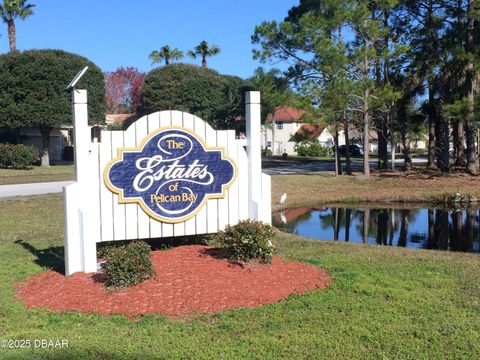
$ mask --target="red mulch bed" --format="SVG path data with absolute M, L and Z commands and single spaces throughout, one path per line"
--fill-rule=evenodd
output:
M 308 264 L 297 262 L 286 262 L 278 257 L 273 257 L 271 265 L 261 264 L 253 266 L 243 266 L 232 262 L 222 257 L 222 253 L 210 247 L 194 245 L 177 247 L 166 251 L 154 251 L 151 256 L 157 275 L 157 279 L 150 279 L 136 286 L 116 292 L 105 290 L 101 273 L 77 273 L 67 278 L 54 270 L 32 276 L 17 285 L 17 296 L 23 300 L 28 308 L 47 308 L 56 312 L 75 311 L 83 313 L 122 314 L 130 317 L 143 314 L 161 313 L 171 317 L 185 316 L 197 313 L 212 313 L 240 307 L 254 307 L 262 304 L 275 303 L 294 293 L 303 294 L 307 291 L 327 287 L 332 279 L 329 275 Z

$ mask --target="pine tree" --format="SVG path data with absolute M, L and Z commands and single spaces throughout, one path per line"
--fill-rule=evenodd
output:
M 438 91 L 438 80 L 437 76 L 441 58 L 440 54 L 441 46 L 440 34 L 445 25 L 445 18 L 442 5 L 439 0 L 407 0 L 402 4 L 404 16 L 408 18 L 407 26 L 411 36 L 409 43 L 410 47 L 409 57 L 411 58 L 411 64 L 417 76 L 425 81 L 428 92 L 428 119 L 429 131 L 427 168 L 435 168 L 436 135 L 438 131 L 436 128 L 439 122 L 437 97 Z

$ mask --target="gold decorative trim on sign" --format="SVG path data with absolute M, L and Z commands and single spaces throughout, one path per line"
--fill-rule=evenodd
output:
M 159 128 L 148 134 L 142 140 L 138 146 L 133 148 L 117 148 L 117 156 L 108 162 L 103 172 L 103 177 L 106 187 L 112 192 L 118 195 L 118 201 L 120 204 L 137 203 L 147 215 L 158 221 L 172 224 L 184 222 L 196 216 L 203 208 L 209 199 L 221 199 L 226 197 L 228 189 L 234 182 L 237 178 L 238 174 L 238 168 L 234 160 L 226 154 L 226 150 L 225 147 L 217 146 L 208 146 L 202 137 L 193 131 L 187 128 L 179 126 L 168 126 Z M 164 218 L 155 213 L 144 203 L 143 198 L 139 197 L 132 199 L 127 199 L 123 197 L 123 189 L 116 188 L 110 181 L 109 176 L 109 172 L 112 166 L 116 163 L 123 160 L 123 153 L 127 151 L 134 152 L 142 152 L 144 147 L 150 139 L 159 133 L 168 130 L 180 130 L 188 133 L 201 143 L 205 151 L 221 151 L 221 160 L 226 160 L 232 165 L 234 175 L 229 183 L 222 185 L 222 194 L 207 195 L 199 206 L 191 213 L 183 217 L 175 219 Z

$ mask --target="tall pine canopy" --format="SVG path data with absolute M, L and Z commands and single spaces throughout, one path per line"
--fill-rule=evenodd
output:
M 361 142 L 365 149 L 364 164 L 365 175 L 370 175 L 369 143 L 374 131 L 378 144 L 378 169 L 386 169 L 388 159 L 388 143 L 391 153 L 399 139 L 403 148 L 406 169 L 411 167 L 410 144 L 422 128 L 428 136 L 428 168 L 449 172 L 452 165 L 465 167 L 470 174 L 478 173 L 478 110 L 478 73 L 480 33 L 479 20 L 480 12 L 478 0 L 378 0 L 301 0 L 298 6 L 291 7 L 283 22 L 265 21 L 257 26 L 252 37 L 254 58 L 266 63 L 284 62 L 290 65 L 285 74 L 300 94 L 310 99 L 312 105 L 320 114 L 319 118 L 337 133 L 340 128 L 344 131 L 347 145 L 349 126 L 364 133 Z M 349 158 L 347 151 L 346 168 L 348 174 Z M 424 127 L 418 127 L 419 121 L 424 123 Z M 453 163 L 450 159 L 453 146 Z M 341 171 L 339 158 L 337 168 Z

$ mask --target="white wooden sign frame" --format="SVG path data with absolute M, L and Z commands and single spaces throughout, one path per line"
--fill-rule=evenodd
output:
M 203 120 L 189 113 L 177 111 L 164 111 L 152 113 L 141 118 L 124 131 L 101 131 L 101 142 L 92 142 L 88 123 L 86 90 L 72 90 L 75 149 L 75 182 L 64 188 L 65 232 L 65 274 L 70 275 L 76 272 L 93 272 L 97 271 L 96 246 L 97 242 L 171 237 L 213 233 L 223 229 L 229 224 L 234 225 L 240 220 L 249 219 L 271 223 L 271 183 L 270 176 L 261 172 L 260 92 L 251 91 L 246 94 L 247 139 L 236 139 L 234 130 L 215 130 Z M 203 139 L 207 145 L 224 148 L 227 156 L 235 161 L 238 172 L 236 179 L 226 191 L 223 198 L 211 199 L 190 219 L 177 223 L 160 222 L 148 216 L 137 203 L 119 203 L 118 196 L 106 187 L 103 177 L 105 168 L 109 162 L 117 156 L 118 148 L 135 148 L 151 133 L 160 128 L 180 127 L 193 132 Z

